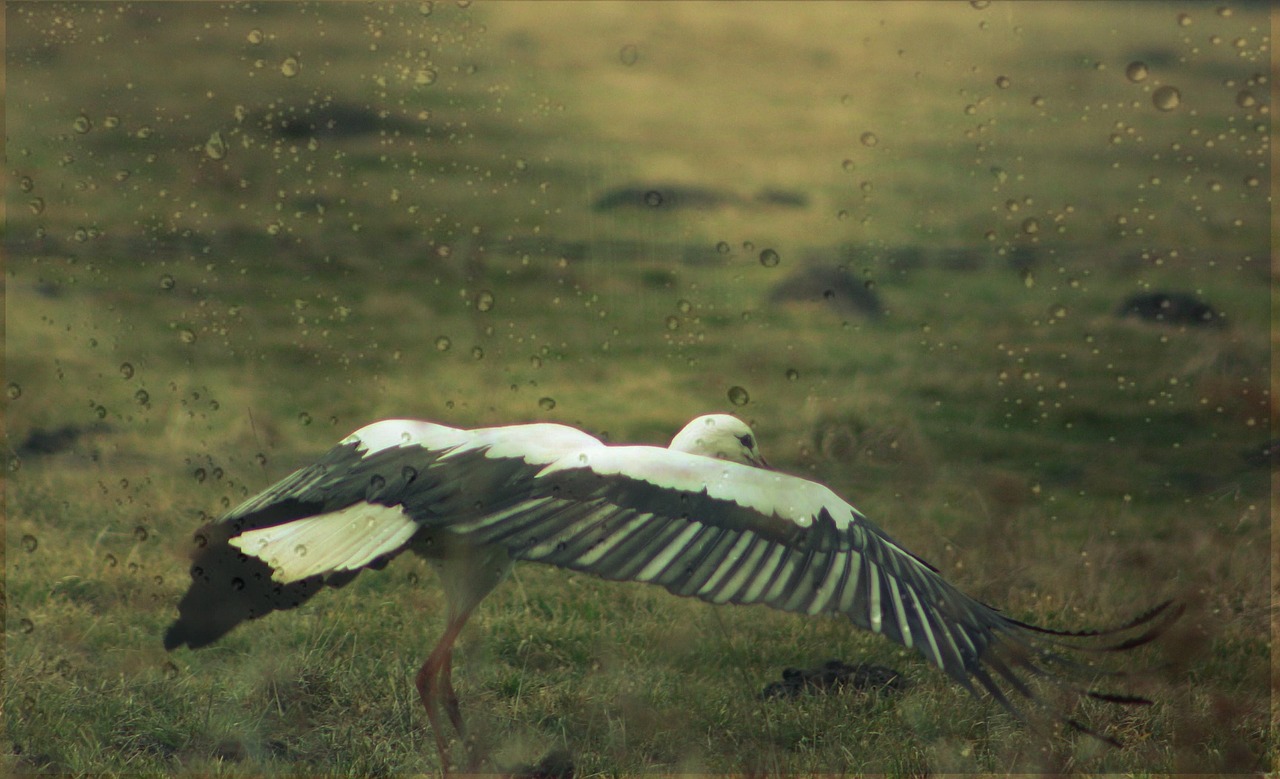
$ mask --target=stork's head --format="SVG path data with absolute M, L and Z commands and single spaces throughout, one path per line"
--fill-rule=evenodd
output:
M 767 464 L 757 447 L 757 441 L 750 428 L 742 421 L 732 416 L 720 414 L 699 416 L 686 425 L 675 437 L 668 447 L 673 450 L 766 468 Z

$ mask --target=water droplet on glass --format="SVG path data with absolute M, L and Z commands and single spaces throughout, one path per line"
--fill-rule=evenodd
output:
M 254 28 L 248 32 L 247 36 L 246 36 L 249 43 L 255 45 L 259 45 L 264 42 L 265 37 L 261 29 Z
M 163 675 L 168 679 L 176 679 L 179 673 L 179 667 L 172 661 L 166 661 L 162 668 Z
M 763 249 L 759 255 L 759 262 L 765 267 L 776 267 L 780 261 L 780 257 L 776 251 L 772 249 Z
M 32 213 L 36 215 L 43 213 L 45 206 L 44 198 L 36 197 L 29 202 L 29 207 Z
M 178 333 L 180 341 L 185 344 L 193 344 L 197 339 L 196 334 L 192 330 L 185 328 L 181 328 Z
M 851 172 L 857 167 L 853 160 L 849 159 L 842 160 L 842 169 L 846 172 Z
M 73 119 L 73 128 L 77 133 L 84 134 L 89 132 L 92 128 L 92 121 L 86 116 L 82 114 Z
M 1030 235 L 1038 233 L 1040 228 L 1039 220 L 1034 217 L 1029 217 L 1022 222 L 1021 228 L 1024 233 Z
M 144 389 L 140 389 L 136 391 L 134 396 L 137 403 L 141 405 L 146 405 L 149 401 L 149 393 Z
M 305 557 L 307 553 L 307 547 L 303 544 L 298 544 L 294 549 L 294 554 L 298 557 Z
M 665 319 L 665 325 L 667 329 L 673 331 L 679 328 L 680 324 L 680 319 L 672 314 Z
M 10 400 L 15 400 L 21 397 L 22 391 L 20 385 L 14 382 L 7 383 L 6 394 Z
M 1260 185 L 1260 181 L 1259 177 L 1253 175 L 1245 176 L 1244 182 L 1246 186 L 1251 187 L 1256 187 Z
M 297 76 L 300 71 L 300 65 L 299 61 L 296 57 L 290 56 L 283 61 L 280 66 L 281 73 L 286 77 L 291 78 Z
M 627 44 L 622 47 L 619 52 L 619 59 L 622 64 L 629 67 L 633 65 L 638 61 L 639 55 L 638 48 L 633 44 Z
M 306 426 L 312 424 L 312 416 L 308 412 L 304 411 L 298 414 L 298 420 L 301 425 Z
M 556 406 L 556 401 L 550 397 L 541 397 L 538 402 L 540 408 L 546 411 L 553 410 Z
M 429 68 L 418 69 L 415 75 L 415 84 L 422 86 L 427 86 L 435 83 L 438 76 L 437 71 Z
M 242 578 L 234 577 L 231 582 L 232 589 L 237 591 L 245 589 L 246 584 Z
M 716 244 L 715 250 L 720 254 L 728 254 L 731 249 L 730 245 L 726 241 L 721 241 Z
M 32 191 L 34 187 L 34 183 L 31 177 L 27 176 L 22 176 L 19 181 L 20 190 L 25 193 L 28 193 Z
M 107 553 L 104 557 L 104 563 L 107 567 L 112 568 L 116 567 L 118 565 L 118 561 L 116 557 L 111 553 Z
M 1011 81 L 1009 77 L 1002 75 L 995 78 L 995 84 L 998 88 L 1003 89 L 1007 89 L 1011 85 Z
M 94 409 L 96 416 L 100 419 L 105 419 L 107 415 L 107 411 L 103 405 L 99 405 Z
M 436 349 L 441 352 L 448 351 L 451 346 L 451 340 L 446 336 L 441 336 L 436 339 L 435 344 Z
M 1175 109 L 1179 106 L 1181 97 L 1180 92 L 1176 87 L 1166 85 L 1155 90 L 1152 95 L 1152 100 L 1153 104 L 1158 110 L 1165 111 L 1171 111 Z
M 1125 75 L 1130 81 L 1136 83 L 1141 82 L 1147 79 L 1149 75 L 1149 70 L 1147 65 L 1141 61 L 1133 61 L 1126 66 Z
M 135 539 L 139 542 L 143 542 L 147 540 L 149 533 L 146 527 L 142 525 L 135 526 L 134 535 Z
M 196 468 L 193 472 L 193 477 L 198 483 L 202 483 L 206 480 L 207 476 L 207 471 L 203 468 Z
M 147 125 L 142 125 L 135 133 L 136 138 L 145 140 L 150 138 L 153 134 L 153 129 Z
M 215 131 L 209 137 L 204 147 L 205 152 L 208 157 L 214 160 L 221 160 L 226 157 L 228 148 L 220 132 Z
M 878 143 L 878 137 L 875 133 L 869 132 L 864 132 L 860 137 L 860 142 L 867 147 L 875 147 Z
M 485 312 L 492 310 L 494 303 L 494 296 L 492 292 L 485 290 L 481 290 L 476 297 L 475 304 L 478 311 Z
M 35 551 L 38 546 L 38 542 L 35 536 L 28 534 L 22 535 L 21 543 L 24 550 L 30 553 Z
M 1061 304 L 1054 304 L 1050 309 L 1050 314 L 1055 318 L 1061 319 L 1066 317 L 1068 313 L 1068 310 L 1066 306 Z
M 1254 107 L 1257 103 L 1256 97 L 1248 90 L 1243 90 L 1236 95 L 1236 103 L 1239 107 L 1246 108 Z
M 541 368 L 543 364 L 542 359 L 536 355 L 532 355 L 529 360 L 531 368 Z
M 134 368 L 129 362 L 121 363 L 120 372 L 123 378 L 128 379 L 132 378 L 134 374 Z
M 692 306 L 691 302 L 685 299 L 681 299 L 677 301 L 677 309 L 682 313 L 688 313 L 692 310 Z
M 730 388 L 727 394 L 728 398 L 733 405 L 738 406 L 746 405 L 749 401 L 749 394 L 745 388 L 735 385 Z
M 799 377 L 799 373 L 796 369 L 792 368 L 787 370 L 785 374 L 788 381 L 797 381 Z
M 645 204 L 651 207 L 657 207 L 661 206 L 663 202 L 663 198 L 661 193 L 655 190 L 647 192 L 644 196 L 644 200 Z

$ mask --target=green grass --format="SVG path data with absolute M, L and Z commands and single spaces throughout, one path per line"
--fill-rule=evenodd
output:
M 209 650 L 165 654 L 159 640 L 186 585 L 186 541 L 197 526 L 374 419 L 406 415 L 466 426 L 550 419 L 623 441 L 663 442 L 696 413 L 732 410 L 752 423 L 772 465 L 828 484 L 965 589 L 1023 619 L 1065 628 L 1116 623 L 1169 596 L 1190 607 L 1167 639 L 1118 663 L 1159 670 L 1136 684 L 1156 705 L 1131 711 L 1085 704 L 1076 715 L 1126 740 L 1123 750 L 1022 728 L 990 702 L 973 700 L 906 651 L 839 621 L 688 602 L 657 590 L 524 565 L 482 605 L 462 639 L 455 674 L 468 723 L 500 765 L 528 762 L 565 747 L 583 775 L 655 772 L 1242 772 L 1274 767 L 1278 748 L 1268 699 L 1271 473 L 1241 456 L 1274 436 L 1267 113 L 1237 103 L 1244 88 L 1266 104 L 1265 14 L 1252 6 L 1108 5 L 1006 5 L 638 6 L 397 4 L 220 6 L 164 3 L 132 7 L 11 4 L 7 10 L 6 369 L 9 447 L 6 537 L 5 762 L 12 773 L 416 773 L 439 768 L 411 678 L 443 625 L 442 591 L 426 564 L 406 557 L 300 609 L 239 628 Z M 874 284 L 888 311 L 879 321 L 766 301 L 770 288 L 814 254 L 852 258 L 849 272 Z M 742 205 L 680 213 L 593 212 L 591 202 L 607 188 L 635 181 L 690 183 L 747 196 L 769 186 L 808 194 L 804 209 Z M 899 698 L 847 694 L 762 702 L 756 694 L 785 669 L 832 658 L 901 668 L 913 686 Z M 1165 288 L 1197 292 L 1229 315 L 1226 329 L 1167 328 L 1112 316 L 1125 294 Z M 315 111 L 329 102 L 384 113 L 393 130 L 350 137 L 282 138 L 261 128 L 269 114 Z M 21 450 L 30 433 L 73 425 L 83 435 L 52 455 Z M 1155 111 L 1150 91 L 1167 83 L 1182 90 L 1179 110 Z M 945 267 L 944 251 L 974 249 L 969 271 Z M 1009 267 L 1016 249 L 1037 252 L 1029 274 Z M 1137 58 L 1152 67 L 1145 83 L 1123 75 Z M 220 160 L 205 151 L 215 130 L 229 149 Z M 729 404 L 731 386 L 749 390 L 746 406 Z M 777 268 L 758 262 L 765 247 L 782 255 Z M 919 249 L 922 264 L 902 263 L 899 249 Z M 289 55 L 302 64 L 290 79 L 279 68 Z

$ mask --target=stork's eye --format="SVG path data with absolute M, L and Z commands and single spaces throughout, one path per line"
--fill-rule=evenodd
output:
M 748 449 L 754 449 L 755 443 L 752 435 L 746 433 L 745 435 L 739 436 L 738 439 L 743 446 Z

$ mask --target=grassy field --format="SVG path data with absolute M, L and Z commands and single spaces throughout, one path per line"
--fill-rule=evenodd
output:
M 165 654 L 159 639 L 188 580 L 186 554 L 193 529 L 372 420 L 400 415 L 468 426 L 549 419 L 619 440 L 664 444 L 693 415 L 727 410 L 751 422 L 772 465 L 828 484 L 966 590 L 1022 619 L 1061 628 L 1114 624 L 1170 596 L 1189 606 L 1167 639 L 1117 662 L 1150 672 L 1133 681 L 1156 705 L 1128 711 L 1088 703 L 1075 716 L 1125 740 L 1123 749 L 1025 729 L 989 701 L 974 701 L 908 652 L 838 621 L 679 600 L 663 591 L 524 565 L 482 605 L 462 639 L 455 675 L 466 717 L 499 767 L 567 749 L 580 776 L 646 773 L 1257 772 L 1277 765 L 1271 670 L 1273 456 L 1273 260 L 1269 24 L 1265 4 L 593 4 L 411 3 L 384 4 L 10 3 L 7 7 L 6 355 L 5 770 L 11 773 L 396 774 L 439 770 L 411 677 L 443 626 L 443 595 L 429 567 L 408 556 L 300 609 L 242 627 L 208 650 Z M 832 658 L 897 667 L 912 685 L 899 697 L 846 693 L 761 701 L 759 691 L 786 669 Z M 880 318 L 768 300 L 771 288 L 809 263 L 838 264 L 882 300 Z M 1114 316 L 1126 295 L 1160 290 L 1195 293 L 1225 314 L 1226 327 L 1161 324 Z M 595 207 L 606 193 L 694 186 L 717 195 L 712 207 Z M 788 202 L 756 200 L 762 189 L 799 195 Z

